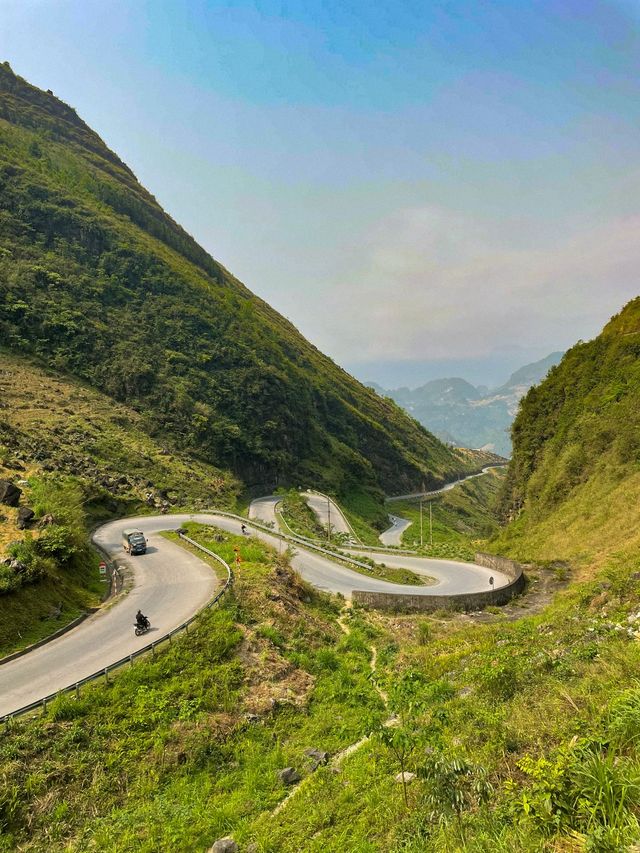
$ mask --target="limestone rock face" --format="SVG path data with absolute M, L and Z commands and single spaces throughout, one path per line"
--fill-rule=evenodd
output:
M 329 752 L 315 748 L 308 748 L 304 754 L 311 759 L 312 769 L 315 770 L 318 766 L 327 764 L 329 759 Z
M 18 506 L 21 494 L 21 489 L 9 481 L 7 480 L 0 480 L 0 503 L 14 507 Z

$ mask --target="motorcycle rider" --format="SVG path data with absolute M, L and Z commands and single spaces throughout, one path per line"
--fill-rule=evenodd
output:
M 241 531 L 244 536 L 247 532 L 247 529 L 245 525 L 243 524 L 241 524 Z
M 142 629 L 147 628 L 150 624 L 148 619 L 139 608 L 136 615 L 136 622 L 138 627 Z

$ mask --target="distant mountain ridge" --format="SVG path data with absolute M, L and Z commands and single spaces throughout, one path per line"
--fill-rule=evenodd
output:
M 540 360 L 524 366 L 515 371 L 503 385 L 488 391 L 483 387 L 479 388 L 459 377 L 436 379 L 414 389 L 403 387 L 388 392 L 375 383 L 368 384 L 380 394 L 388 396 L 408 411 L 411 415 L 443 441 L 465 447 L 486 449 L 507 457 L 511 451 L 509 431 L 514 418 L 517 413 L 520 400 L 532 386 L 540 382 L 552 367 L 558 364 L 563 356 L 562 352 L 554 352 Z

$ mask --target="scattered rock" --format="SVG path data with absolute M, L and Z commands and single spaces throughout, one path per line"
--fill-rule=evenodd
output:
M 251 842 L 246 848 L 246 853 L 258 853 L 259 848 L 257 843 L 255 842 Z
M 399 773 L 395 776 L 395 782 L 400 783 L 410 783 L 416 778 L 416 774 L 412 772 L 407 771 Z
M 458 696 L 462 698 L 464 698 L 471 694 L 473 692 L 472 688 L 468 687 L 463 687 L 465 688 L 461 688 L 458 692 Z
M 55 522 L 54 516 L 50 514 L 45 514 L 40 520 L 39 527 L 43 528 L 52 524 Z
M 22 530 L 26 528 L 35 516 L 34 510 L 26 506 L 24 506 L 19 509 L 17 517 L 17 527 Z
M 15 559 L 12 559 L 9 564 L 10 568 L 17 574 L 24 574 L 27 570 L 27 566 L 19 560 Z
M 209 851 L 209 853 L 238 853 L 239 848 L 236 842 L 231 837 L 227 836 L 216 841 Z
M 292 767 L 288 767 L 278 771 L 277 775 L 280 781 L 287 785 L 295 784 L 301 780 L 299 773 Z
M 8 480 L 0 480 L 0 503 L 13 507 L 17 507 L 22 493 L 21 489 Z
M 329 759 L 329 753 L 326 751 L 320 750 L 316 748 L 310 748 L 305 750 L 304 754 L 311 759 L 312 768 L 315 772 L 318 766 L 327 764 Z
M 252 713 L 245 713 L 245 718 L 248 723 L 255 723 L 259 722 L 260 718 L 258 714 Z

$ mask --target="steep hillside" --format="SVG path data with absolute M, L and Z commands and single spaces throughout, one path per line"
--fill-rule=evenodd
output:
M 511 449 L 509 430 L 520 400 L 529 388 L 543 379 L 551 367 L 559 362 L 563 353 L 555 352 L 537 362 L 525 366 L 516 371 L 502 386 L 490 391 L 485 388 L 477 388 L 461 378 L 452 378 L 433 380 L 415 389 L 401 388 L 387 392 L 372 383 L 371 387 L 383 395 L 387 394 L 428 429 L 434 432 L 442 441 L 472 448 L 485 447 L 503 456 L 509 456 Z
M 171 445 L 149 438 L 149 424 L 142 415 L 76 381 L 60 375 L 33 362 L 0 350 L 0 482 L 12 482 L 22 491 L 17 507 L 0 503 L 0 656 L 46 636 L 98 602 L 104 590 L 97 572 L 98 557 L 87 547 L 87 530 L 94 522 L 111 516 L 184 507 L 234 506 L 239 484 L 232 475 L 184 454 L 176 454 Z M 18 514 L 28 508 L 35 510 L 35 518 L 24 523 Z
M 355 484 L 398 492 L 425 482 L 435 484 L 469 465 L 393 404 L 366 389 L 308 343 L 292 325 L 244 287 L 170 219 L 129 170 L 79 118 L 71 108 L 16 76 L 6 63 L 0 66 L 0 341 L 12 350 L 35 354 L 60 370 L 76 375 L 112 397 L 146 413 L 155 428 L 212 464 L 232 470 L 249 485 L 308 482 L 346 493 Z
M 529 390 L 513 426 L 514 453 L 502 499 L 502 516 L 517 520 L 507 528 L 499 543 L 525 556 L 579 558 L 585 565 L 621 546 L 640 542 L 640 297 L 629 303 L 594 340 L 574 346 L 542 384 Z

